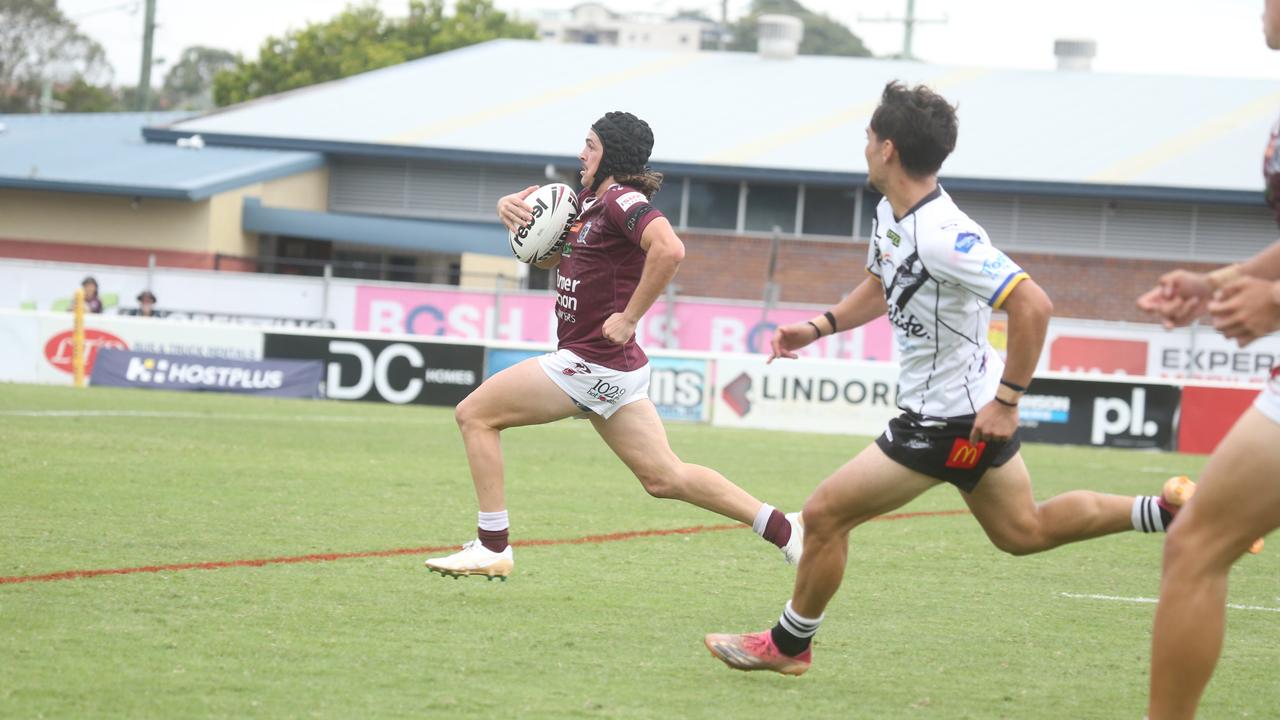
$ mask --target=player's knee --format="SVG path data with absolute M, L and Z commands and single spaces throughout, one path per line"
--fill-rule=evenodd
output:
M 1183 512 L 1170 528 L 1164 543 L 1164 565 L 1169 572 L 1197 575 L 1218 571 L 1225 572 L 1235 560 L 1241 556 L 1253 540 L 1242 537 L 1230 527 L 1214 527 L 1203 522 L 1191 512 Z
M 455 406 L 455 421 L 459 427 L 465 431 L 469 425 L 475 421 L 475 413 L 472 408 L 472 404 L 469 402 L 469 398 L 465 398 Z
M 842 513 L 830 503 L 825 501 L 819 494 L 814 494 L 805 503 L 802 512 L 806 537 L 826 539 L 838 537 L 847 533 L 850 528 L 858 523 L 849 524 L 844 518 Z
M 472 430 L 491 426 L 491 424 L 485 421 L 482 404 L 474 400 L 474 396 L 469 396 L 461 401 L 455 408 L 455 421 L 464 434 Z
M 650 496 L 661 499 L 678 498 L 677 484 L 669 473 L 665 473 L 655 468 L 647 468 L 636 472 L 636 476 L 644 489 Z
M 1044 549 L 1043 543 L 1030 536 L 1024 535 L 1000 535 L 991 537 L 992 544 L 998 549 L 1013 556 L 1024 556 L 1036 553 Z
M 1030 524 L 1021 524 L 1016 526 L 1003 527 L 988 531 L 988 536 L 993 545 L 1001 551 L 1013 556 L 1023 556 L 1032 554 L 1048 549 L 1048 544 L 1036 527 Z

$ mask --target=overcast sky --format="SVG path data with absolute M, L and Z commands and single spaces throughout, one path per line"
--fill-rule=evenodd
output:
M 1280 52 L 1267 51 L 1261 33 L 1262 0 L 915 0 L 917 18 L 946 21 L 916 26 L 914 53 L 926 61 L 951 65 L 1052 69 L 1055 63 L 1052 51 L 1054 38 L 1091 38 L 1099 44 L 1093 68 L 1100 72 L 1257 77 L 1280 78 Z M 158 0 L 155 55 L 172 63 L 186 46 L 205 45 L 227 49 L 252 59 L 264 38 L 332 17 L 349 4 L 348 0 Z M 59 0 L 59 6 L 106 49 L 118 85 L 136 83 L 139 74 L 144 2 L 140 0 Z M 810 9 L 827 14 L 849 26 L 878 55 L 899 52 L 903 36 L 902 24 L 869 22 L 868 18 L 901 17 L 907 0 L 801 0 Z M 609 0 L 604 3 L 614 10 L 671 13 L 681 9 L 697 9 L 718 18 L 720 0 Z M 497 7 L 533 18 L 541 11 L 571 8 L 578 0 L 496 0 Z M 388 15 L 406 15 L 408 0 L 376 0 Z M 728 0 L 729 16 L 734 18 L 747 8 L 750 0 Z M 163 64 L 153 70 L 153 83 L 160 84 L 169 65 Z

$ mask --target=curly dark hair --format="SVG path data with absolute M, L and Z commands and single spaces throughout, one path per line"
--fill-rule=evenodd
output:
M 898 153 L 904 170 L 915 178 L 936 174 L 944 161 L 955 148 L 958 132 L 956 107 L 924 85 L 909 88 L 899 81 L 892 81 L 885 86 L 880 103 L 872 115 L 870 127 L 880 140 L 891 140 Z

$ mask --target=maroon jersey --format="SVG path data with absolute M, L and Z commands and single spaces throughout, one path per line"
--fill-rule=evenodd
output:
M 662 215 L 642 193 L 628 186 L 613 184 L 598 198 L 587 189 L 578 196 L 582 210 L 566 239 L 556 278 L 557 294 L 558 348 L 570 350 L 586 360 L 615 370 L 628 371 L 643 367 L 647 362 L 646 355 L 633 338 L 624 345 L 614 345 L 603 336 L 603 323 L 613 314 L 625 310 L 640 280 L 646 256 L 640 245 L 641 236 L 648 224 Z

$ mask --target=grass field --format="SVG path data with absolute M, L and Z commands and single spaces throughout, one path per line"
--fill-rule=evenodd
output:
M 705 632 L 758 630 L 772 625 L 789 594 L 793 573 L 773 548 L 743 529 L 516 547 L 517 569 L 509 583 L 439 578 L 422 569 L 423 549 L 459 543 L 474 535 L 475 507 L 460 440 L 449 409 L 118 390 L 0 386 L 0 717 L 855 718 L 1139 718 L 1145 705 L 1151 603 L 1078 597 L 1151 598 L 1157 594 L 1160 538 L 1129 533 L 1017 559 L 994 550 L 968 515 L 921 516 L 869 524 L 855 532 L 849 572 L 815 646 L 815 666 L 803 679 L 733 672 L 710 657 L 700 642 Z M 690 506 L 649 498 L 583 421 L 567 421 L 504 434 L 514 540 L 567 540 L 625 532 L 725 525 L 727 521 Z M 672 424 L 671 443 L 688 460 L 716 467 L 754 494 L 786 509 L 797 508 L 820 479 L 864 445 L 866 438 L 741 431 Z M 1231 602 L 1258 609 L 1230 609 L 1227 649 L 1202 707 L 1204 718 L 1277 717 L 1280 693 L 1275 671 L 1280 635 L 1279 547 L 1242 561 L 1234 571 Z M 1038 498 L 1081 486 L 1123 493 L 1154 492 L 1167 474 L 1198 471 L 1204 457 L 1028 445 Z M 53 573 L 310 556 L 312 561 L 24 580 Z M 939 487 L 903 510 L 907 513 L 964 509 L 955 490 Z M 354 558 L 336 555 L 399 550 L 404 553 Z

